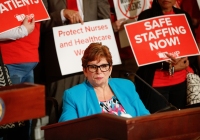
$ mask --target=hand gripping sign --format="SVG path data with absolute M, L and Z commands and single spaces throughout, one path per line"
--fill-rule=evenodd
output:
M 31 19 L 34 17 L 36 22 L 49 19 L 49 16 L 46 10 L 42 1 L 43 0 L 0 0 L 0 20 L 1 18 L 0 27 L 0 33 L 4 32 L 15 27 L 20 26 L 26 15 Z
M 138 65 L 139 66 L 145 65 L 158 62 L 163 61 L 168 59 L 165 54 L 167 53 L 172 55 L 177 58 L 180 57 L 196 55 L 200 55 L 199 49 L 193 36 L 190 28 L 186 18 L 184 14 L 180 14 L 178 15 L 168 15 L 156 17 L 136 22 L 125 25 L 125 28 L 130 44 Z

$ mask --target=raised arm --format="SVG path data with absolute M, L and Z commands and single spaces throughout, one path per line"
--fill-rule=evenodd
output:
M 29 34 L 33 31 L 35 26 L 35 22 L 34 17 L 30 22 L 28 18 L 29 17 L 25 17 L 25 18 L 21 26 L 17 27 L 14 28 L 10 30 L 0 34 L 0 41 L 14 40 L 22 38 L 28 35 Z

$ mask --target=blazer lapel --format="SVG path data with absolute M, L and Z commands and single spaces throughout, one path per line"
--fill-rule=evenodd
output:
M 123 107 L 125 109 L 126 113 L 130 113 L 130 109 L 129 111 L 130 108 L 126 105 L 128 105 L 128 98 L 122 95 L 124 94 L 119 92 L 121 92 L 119 88 L 118 90 L 118 87 L 115 87 L 112 82 L 112 80 L 109 80 L 109 83 L 110 87 L 119 101 Z
M 101 113 L 101 109 L 99 103 L 97 102 L 99 102 L 94 89 L 89 82 L 88 84 L 87 82 L 87 94 L 89 95 L 88 98 L 89 102 L 86 103 L 88 103 L 88 107 L 87 111 L 88 109 L 88 114 L 86 115 L 90 115 L 96 113 L 94 114 L 99 113 Z

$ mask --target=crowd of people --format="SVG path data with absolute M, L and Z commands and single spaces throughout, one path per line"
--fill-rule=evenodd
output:
M 200 64 L 200 56 L 194 56 L 178 58 L 168 55 L 170 60 L 138 67 L 134 56 L 130 46 L 124 47 L 120 47 L 118 32 L 125 29 L 126 19 L 117 19 L 116 12 L 114 7 L 113 0 L 67 0 L 63 1 L 59 0 L 42 0 L 50 16 L 49 20 L 38 22 L 25 18 L 21 26 L 0 34 L 0 47 L 4 63 L 8 68 L 12 84 L 17 84 L 25 82 L 44 84 L 46 89 L 46 97 L 55 97 L 59 105 L 59 122 L 75 119 L 98 113 L 108 113 L 125 117 L 132 117 L 148 115 L 159 111 L 167 106 L 166 102 L 143 82 L 133 75 L 130 77 L 124 74 L 128 73 L 136 73 L 151 86 L 159 92 L 172 104 L 179 109 L 184 108 L 186 104 L 186 90 L 187 86 L 186 79 L 187 70 L 199 74 Z M 84 53 L 82 59 L 82 65 L 83 71 L 74 74 L 62 75 L 57 56 L 52 27 L 63 26 L 97 20 L 110 19 L 111 21 L 122 64 L 114 66 L 111 54 L 108 47 L 103 43 L 96 42 L 89 44 Z M 186 17 L 192 32 L 200 49 L 200 10 L 196 0 L 182 0 L 179 8 L 173 7 L 177 0 L 153 0 L 151 7 L 141 12 L 137 19 L 138 21 L 158 16 L 173 14 L 184 14 Z M 27 120 L 27 126 L 22 129 L 13 129 L 0 139 L 8 140 L 17 139 L 31 139 L 31 120 Z M 55 123 L 55 118 L 50 117 L 50 123 Z M 51 112 L 53 115 L 55 112 Z

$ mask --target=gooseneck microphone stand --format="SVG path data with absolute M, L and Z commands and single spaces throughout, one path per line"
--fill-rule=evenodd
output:
M 128 73 L 125 73 L 126 78 L 127 77 L 133 74 L 134 75 L 139 79 L 146 85 L 150 88 L 156 93 L 164 99 L 167 105 L 166 107 L 160 110 L 159 110 L 156 112 L 154 113 L 166 112 L 164 111 L 178 110 L 175 106 L 170 103 L 164 96 L 151 86 L 139 76 L 135 73 L 130 72 L 132 73 L 126 72 Z

